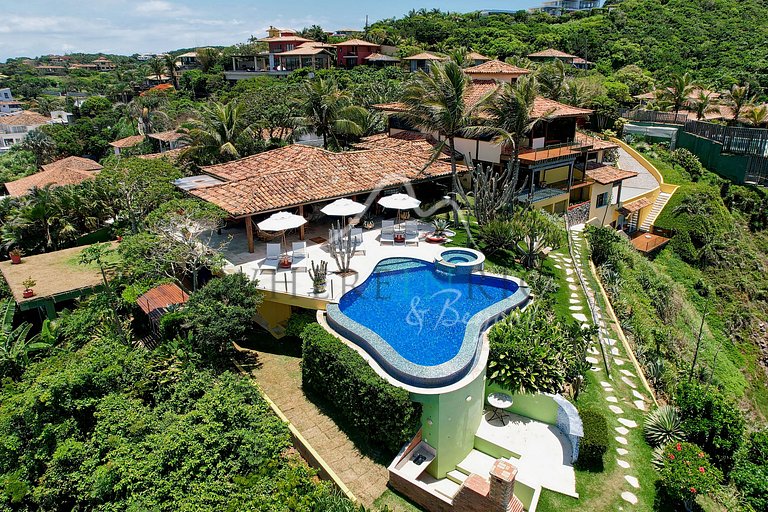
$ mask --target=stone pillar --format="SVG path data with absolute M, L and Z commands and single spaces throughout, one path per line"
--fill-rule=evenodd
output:
M 490 486 L 488 499 L 493 508 L 489 510 L 496 512 L 506 512 L 512 509 L 512 505 L 514 501 L 514 486 L 517 472 L 517 468 L 508 461 L 499 458 L 495 463 L 490 474 Z

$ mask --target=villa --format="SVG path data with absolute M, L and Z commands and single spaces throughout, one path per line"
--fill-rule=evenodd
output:
M 603 163 L 607 152 L 619 147 L 614 143 L 593 137 L 578 130 L 578 126 L 587 120 L 592 111 L 559 103 L 539 96 L 532 107 L 531 118 L 541 119 L 521 143 L 520 155 L 521 175 L 519 184 L 522 188 L 518 198 L 553 213 L 561 214 L 576 207 L 584 208 L 586 218 L 605 217 L 610 224 L 621 225 L 623 221 L 616 207 L 621 204 L 622 182 L 638 175 L 634 172 L 620 169 Z M 499 82 L 513 82 L 531 71 L 493 60 L 464 70 L 473 80 L 468 101 L 473 101 L 493 93 L 499 86 Z M 473 139 L 456 137 L 455 145 L 466 161 L 497 167 L 503 166 L 513 156 L 508 148 L 488 138 Z M 418 127 L 412 126 L 396 115 L 406 109 L 403 104 L 392 103 L 375 106 L 388 114 L 388 127 L 390 135 L 404 132 L 419 133 Z
M 14 99 L 10 88 L 0 88 L 0 114 L 11 113 L 17 112 L 23 109 L 23 103 Z
M 101 165 L 91 159 L 71 156 L 43 166 L 41 171 L 26 177 L 3 184 L 11 197 L 20 197 L 26 195 L 34 188 L 53 187 L 79 184 L 87 180 L 95 178 L 96 174 L 102 169 Z
M 27 134 L 31 131 L 41 126 L 54 123 L 53 119 L 31 111 L 22 111 L 4 115 L 0 115 L 0 153 L 7 151 L 12 146 L 23 141 Z

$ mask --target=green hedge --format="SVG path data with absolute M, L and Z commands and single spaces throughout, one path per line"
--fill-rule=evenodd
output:
M 609 438 L 609 432 L 607 420 L 601 412 L 593 409 L 587 409 L 580 412 L 583 425 L 583 437 L 579 446 L 579 455 L 578 462 L 581 467 L 588 468 L 602 468 L 603 462 L 603 457 L 608 448 Z
M 356 429 L 372 446 L 381 446 L 391 453 L 396 453 L 402 445 L 410 440 L 420 426 L 421 408 L 420 404 L 412 402 L 407 391 L 393 386 L 377 375 L 361 356 L 315 322 L 307 326 L 302 333 L 303 346 L 302 381 L 305 390 L 322 397 L 335 407 L 352 428 Z

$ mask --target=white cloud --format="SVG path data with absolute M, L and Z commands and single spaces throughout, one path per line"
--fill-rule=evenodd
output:
M 159 14 L 174 11 L 174 6 L 169 2 L 161 0 L 151 0 L 139 3 L 136 8 L 136 12 L 143 14 Z

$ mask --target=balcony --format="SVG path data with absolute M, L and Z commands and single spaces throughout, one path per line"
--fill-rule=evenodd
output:
M 575 160 L 581 154 L 582 145 L 578 143 L 564 143 L 560 144 L 550 145 L 536 149 L 526 148 L 520 151 L 519 156 L 521 164 L 528 167 L 536 167 L 556 163 L 569 163 Z
M 569 195 L 566 182 L 565 189 L 553 186 L 534 186 L 532 194 L 530 188 L 522 189 L 515 198 L 519 202 L 525 203 L 530 201 L 532 205 L 542 201 L 548 201 L 563 195 L 563 199 L 567 199 Z

